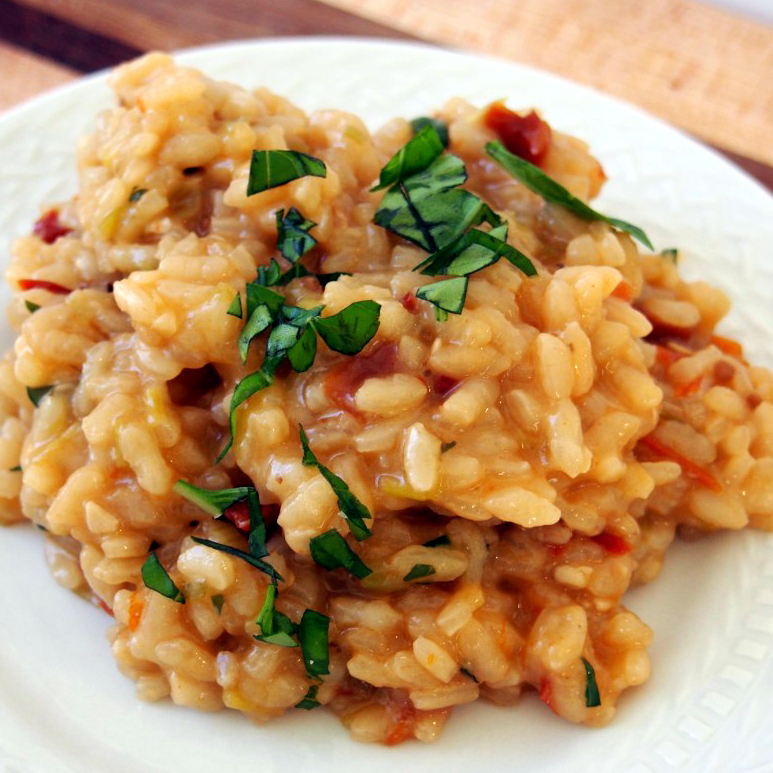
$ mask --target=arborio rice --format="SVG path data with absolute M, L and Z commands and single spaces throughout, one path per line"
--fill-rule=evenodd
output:
M 7 279 L 16 292 L 9 313 L 19 338 L 1 363 L 0 517 L 6 524 L 26 518 L 46 530 L 47 559 L 58 582 L 94 601 L 116 619 L 108 634 L 121 671 L 136 680 L 139 697 L 210 710 L 232 707 L 261 722 L 295 707 L 329 706 L 357 739 L 392 744 L 437 738 L 453 706 L 483 698 L 507 705 L 534 691 L 559 717 L 595 726 L 610 721 L 621 692 L 649 679 L 651 630 L 620 602 L 628 586 L 655 579 L 673 535 L 773 525 L 773 380 L 769 371 L 747 364 L 739 345 L 712 333 L 729 304 L 719 289 L 680 280 L 675 254 L 641 251 L 624 227 L 530 189 L 494 160 L 484 145 L 499 140 L 586 202 L 598 192 L 605 175 L 582 142 L 550 130 L 536 115 L 514 115 L 499 104 L 482 110 L 452 99 L 393 169 L 391 199 L 408 193 L 396 221 L 377 215 L 385 191 L 371 191 L 383 167 L 422 127 L 398 118 L 372 136 L 359 118 L 339 111 L 304 112 L 265 90 L 249 93 L 152 54 L 119 68 L 111 78 L 119 101 L 78 148 L 80 189 L 74 200 L 41 216 L 32 235 L 17 241 Z M 412 269 L 463 232 L 493 233 L 505 255 L 456 284 L 432 288 L 445 274 Z M 450 217 L 430 237 L 401 238 L 398 220 L 417 216 L 420 176 L 430 177 L 430 194 L 476 206 L 479 217 L 462 223 Z M 445 130 L 469 178 L 437 187 L 436 163 L 460 164 L 436 147 Z M 263 354 L 285 334 L 304 344 Z M 512 264 L 507 256 L 529 256 L 537 275 Z M 276 285 L 295 259 L 304 276 Z M 475 243 L 465 257 L 487 253 Z

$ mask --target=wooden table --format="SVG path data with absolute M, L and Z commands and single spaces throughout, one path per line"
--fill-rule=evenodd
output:
M 773 27 L 689 0 L 369 0 L 93 0 L 0 0 L 0 110 L 92 70 L 109 66 L 153 48 L 169 49 L 222 40 L 285 35 L 336 34 L 416 39 L 489 53 L 561 74 L 637 104 L 717 148 L 773 191 Z

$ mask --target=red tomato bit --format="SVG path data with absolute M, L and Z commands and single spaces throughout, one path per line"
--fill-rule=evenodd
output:
M 410 291 L 405 294 L 401 300 L 403 307 L 408 311 L 413 314 L 417 313 L 418 307 L 418 302 L 415 295 L 413 291 Z
M 502 102 L 495 102 L 490 105 L 485 114 L 484 122 L 487 127 L 497 133 L 505 147 L 512 153 L 533 164 L 539 165 L 544 158 L 549 148 L 552 133 L 549 125 L 540 119 L 534 111 L 522 116 L 506 108 Z
M 397 366 L 397 347 L 393 344 L 379 344 L 369 354 L 350 357 L 332 369 L 325 380 L 325 390 L 329 398 L 343 409 L 352 410 L 354 406 L 354 396 L 359 388 L 368 378 L 388 375 L 396 372 Z
M 223 516 L 235 526 L 240 531 L 244 533 L 249 533 L 250 527 L 250 520 L 247 500 L 242 500 L 232 505 L 223 512 Z
M 393 746 L 398 744 L 413 737 L 413 729 L 417 712 L 412 703 L 406 702 L 399 707 L 394 715 L 394 723 L 390 731 L 385 740 L 386 746 Z
M 559 715 L 553 703 L 553 688 L 552 683 L 548 677 L 542 679 L 539 694 L 540 699 L 549 707 L 554 714 Z
M 599 545 L 611 554 L 620 556 L 628 553 L 632 550 L 632 546 L 625 540 L 621 537 L 612 533 L 607 532 L 603 532 L 592 537 L 591 540 Z
M 444 397 L 454 389 L 459 383 L 459 381 L 448 376 L 440 374 L 434 379 L 433 386 L 433 391 L 438 394 Z
M 59 238 L 72 232 L 72 229 L 65 226 L 59 221 L 59 212 L 55 208 L 47 212 L 36 221 L 33 227 L 33 233 L 47 244 L 52 244 Z
M 42 289 L 55 294 L 68 294 L 72 292 L 72 290 L 56 283 L 45 280 L 29 279 L 18 279 L 19 288 L 23 291 L 34 289 Z
M 640 439 L 639 443 L 657 456 L 677 462 L 681 467 L 685 475 L 705 487 L 716 492 L 722 491 L 722 487 L 712 474 L 694 462 L 658 440 L 654 435 L 650 434 Z

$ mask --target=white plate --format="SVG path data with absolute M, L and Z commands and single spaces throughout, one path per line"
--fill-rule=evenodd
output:
M 655 629 L 652 681 L 625 696 L 613 725 L 598 731 L 557 721 L 533 695 L 508 710 L 481 703 L 457 709 L 437 745 L 409 743 L 393 749 L 356 744 L 326 711 L 295 712 L 260 728 L 233 712 L 202 714 L 163 703 L 146 705 L 134 699 L 132 683 L 118 674 L 104 637 L 105 615 L 54 584 L 44 565 L 40 535 L 25 526 L 0 531 L 2 637 L 0 641 L 0 773 L 201 773 L 219 770 L 237 773 L 433 771 L 647 773 L 666 771 L 762 773 L 773 769 L 773 737 L 768 698 L 773 690 L 773 535 L 750 533 L 723 535 L 672 549 L 663 574 L 654 584 L 631 593 L 626 601 Z M 410 44 L 359 40 L 307 39 L 218 45 L 186 52 L 178 60 L 204 69 L 209 75 L 249 86 L 266 85 L 307 109 L 336 106 L 361 114 L 373 128 L 395 114 L 411 117 L 426 113 L 457 93 L 480 105 L 505 95 L 513 107 L 538 106 L 553 126 L 587 139 L 611 179 L 598 203 L 600 210 L 642 225 L 659 247 L 680 246 L 686 250 L 685 273 L 722 285 L 736 305 L 723 330 L 742 339 L 753 361 L 773 366 L 773 312 L 770 302 L 773 231 L 773 197 L 720 157 L 633 107 L 545 73 L 491 59 Z M 7 254 L 7 240 L 28 231 L 42 204 L 64 199 L 76 191 L 73 147 L 97 110 L 111 104 L 104 76 L 99 74 L 43 96 L 0 117 L 0 254 Z

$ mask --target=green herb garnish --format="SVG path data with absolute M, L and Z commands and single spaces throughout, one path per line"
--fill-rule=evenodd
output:
M 221 594 L 218 594 L 211 596 L 211 601 L 219 616 L 221 614 L 223 603 L 224 605 L 224 596 Z
M 424 543 L 423 542 L 423 546 L 428 547 L 438 547 L 450 545 L 451 543 L 450 539 L 447 535 L 443 534 Z
M 338 504 L 349 525 L 351 531 L 356 540 L 361 541 L 371 536 L 372 532 L 365 523 L 366 519 L 372 520 L 372 516 L 368 510 L 350 490 L 346 483 L 324 465 L 320 463 L 310 448 L 307 436 L 302 426 L 300 426 L 300 437 L 303 450 L 302 463 L 307 466 L 315 466 L 331 486 L 338 499 Z
M 642 229 L 625 221 L 603 215 L 572 194 L 565 188 L 538 167 L 509 152 L 500 141 L 486 143 L 486 150 L 489 156 L 526 187 L 543 198 L 548 202 L 559 206 L 584 220 L 601 220 L 629 234 L 650 249 L 654 249 L 648 237 Z
M 239 293 L 237 293 L 229 305 L 226 313 L 229 315 L 234 316 L 240 319 L 242 318 L 242 310 L 241 297 Z
M 21 472 L 22 470 L 21 464 L 9 469 L 10 472 Z
M 195 542 L 225 553 L 241 559 L 255 568 L 269 576 L 274 582 L 284 580 L 275 569 L 270 564 L 251 554 L 236 548 L 209 540 L 193 536 L 191 539 Z
M 41 308 L 40 305 L 26 299 L 24 302 L 27 309 L 31 314 L 35 312 Z
M 129 203 L 135 203 L 141 199 L 143 195 L 147 192 L 147 189 L 134 186 L 128 198 Z
M 489 233 L 473 229 L 462 234 L 449 244 L 431 255 L 413 269 L 427 275 L 468 276 L 497 262 L 502 256 L 528 276 L 535 276 L 537 272 L 531 260 L 524 254 L 507 243 L 507 224 L 493 228 Z
M 444 148 L 447 148 L 449 143 L 449 134 L 447 125 L 443 122 L 437 119 L 429 117 L 422 116 L 413 119 L 410 123 L 415 135 L 427 126 L 432 126 L 435 130 Z
M 242 363 L 246 363 L 250 344 L 252 339 L 267 329 L 272 323 L 273 319 L 268 306 L 262 303 L 254 309 L 247 322 L 244 326 L 237 340 L 238 349 L 241 357 Z
M 411 570 L 407 573 L 403 579 L 406 583 L 414 580 L 419 579 L 435 574 L 436 570 L 433 566 L 426 564 L 415 564 Z
M 441 443 L 441 455 L 452 449 L 457 445 L 457 441 L 451 441 L 447 443 Z
M 586 673 L 586 682 L 585 697 L 586 707 L 591 708 L 601 706 L 601 701 L 600 694 L 596 679 L 594 667 L 586 658 L 581 657 Z
M 173 488 L 174 491 L 216 518 L 224 517 L 225 512 L 231 507 L 239 502 L 246 501 L 249 520 L 248 544 L 251 554 L 257 558 L 261 558 L 269 554 L 266 546 L 266 530 L 258 495 L 256 489 L 248 486 L 228 489 L 212 490 L 203 489 L 179 479 Z
M 328 346 L 335 351 L 349 355 L 358 354 L 372 338 L 378 330 L 381 306 L 373 300 L 356 301 L 336 314 L 326 317 L 320 317 L 313 320 L 312 324 L 315 330 Z
M 404 180 L 424 170 L 444 152 L 444 146 L 434 126 L 428 123 L 414 135 L 389 161 L 381 171 L 378 185 L 370 190 L 377 191 Z
M 366 566 L 356 553 L 350 548 L 344 537 L 335 530 L 332 529 L 310 540 L 310 548 L 311 556 L 317 564 L 329 570 L 334 570 L 340 568 L 346 569 L 357 578 L 362 579 L 371 574 L 372 570 Z
M 27 387 L 26 390 L 29 398 L 35 407 L 38 407 L 41 399 L 53 389 L 53 385 L 46 385 L 48 386 L 34 387 Z
M 294 647 L 299 646 L 292 637 L 297 631 L 297 627 L 287 616 L 275 609 L 275 603 L 277 592 L 277 586 L 273 584 L 268 586 L 265 599 L 257 618 L 257 623 L 261 629 L 261 635 L 254 635 L 255 639 L 279 646 Z
M 319 685 L 311 685 L 308 690 L 303 699 L 294 706 L 297 708 L 310 710 L 319 706 L 320 704 L 317 697 Z
M 249 375 L 236 384 L 231 401 L 229 412 L 229 420 L 230 436 L 227 443 L 216 460 L 218 462 L 222 460 L 233 444 L 236 420 L 235 413 L 237 408 L 254 394 L 270 385 L 273 381 L 273 377 L 267 375 L 260 370 Z
M 669 248 L 661 250 L 661 256 L 671 261 L 672 263 L 677 264 L 679 257 L 679 250 L 676 248 Z
M 306 609 L 298 626 L 298 637 L 307 673 L 310 677 L 319 677 L 329 673 L 329 644 L 328 637 L 330 618 L 312 609 Z
M 248 196 L 282 185 L 293 180 L 307 176 L 326 177 L 326 167 L 323 161 L 307 154 L 290 150 L 253 150 L 251 159 L 247 191 Z
M 313 221 L 305 219 L 299 211 L 293 207 L 285 214 L 283 209 L 276 212 L 277 234 L 277 247 L 282 255 L 291 263 L 295 263 L 316 245 L 316 239 L 309 234 L 309 230 L 317 224 Z
M 175 584 L 159 560 L 155 552 L 150 552 L 141 569 L 141 574 L 146 587 L 176 602 L 184 604 L 185 599 L 181 591 Z
M 468 277 L 456 277 L 451 279 L 441 280 L 421 287 L 415 291 L 415 297 L 427 301 L 436 306 L 436 316 L 439 321 L 447 320 L 447 313 L 461 314 L 464 307 L 468 284 Z

